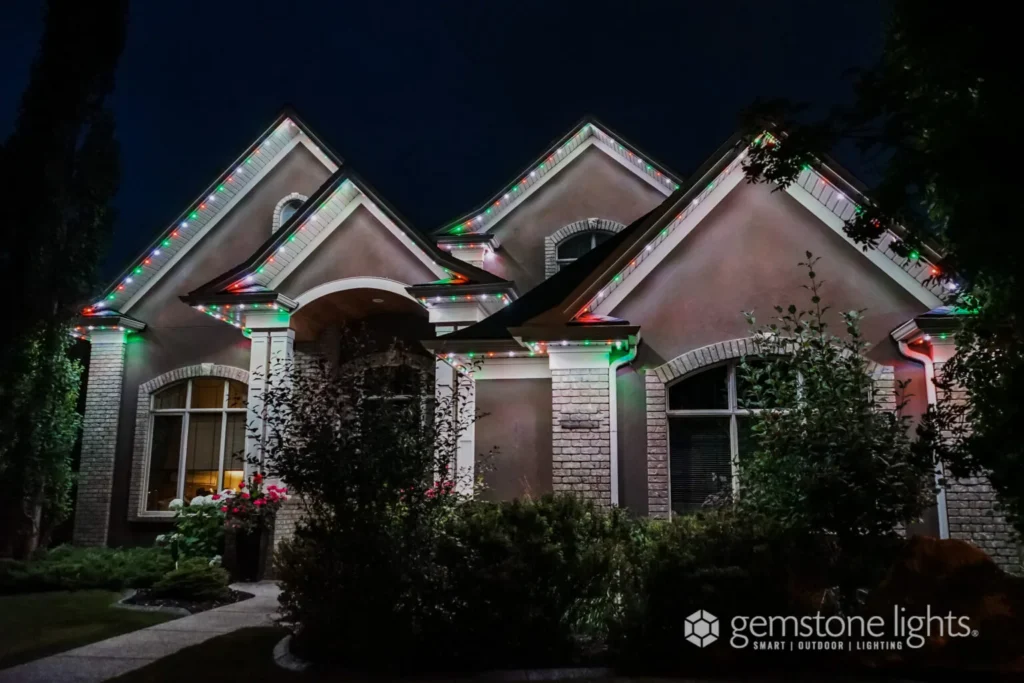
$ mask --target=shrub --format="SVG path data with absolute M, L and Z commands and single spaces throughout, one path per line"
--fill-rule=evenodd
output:
M 537 501 L 521 500 L 503 503 L 472 502 L 458 508 L 447 523 L 434 558 L 444 585 L 438 591 L 446 608 L 443 624 L 431 624 L 430 632 L 437 640 L 437 645 L 448 642 L 459 665 L 495 668 L 515 666 L 551 666 L 579 660 L 601 650 L 622 603 L 618 584 L 626 565 L 625 550 L 635 523 L 621 510 L 604 511 L 590 502 L 568 496 L 548 496 Z
M 211 496 L 196 496 L 187 506 L 179 499 L 171 501 L 170 508 L 175 511 L 175 531 L 156 537 L 157 545 L 166 547 L 175 561 L 190 558 L 204 558 L 208 560 L 223 554 L 225 516 L 220 503 Z M 219 500 L 221 495 L 215 494 Z
M 101 548 L 76 548 L 69 546 L 60 546 L 30 561 L 20 562 L 11 561 L 0 563 L 0 593 L 16 593 L 58 590 L 106 589 L 119 590 L 127 587 L 138 588 L 149 587 L 174 566 L 170 553 L 158 548 L 133 548 L 123 549 Z
M 149 591 L 149 597 L 194 601 L 199 602 L 228 599 L 232 593 L 228 587 L 229 574 L 213 562 L 197 558 L 181 561 L 176 568 L 167 573 L 156 582 Z

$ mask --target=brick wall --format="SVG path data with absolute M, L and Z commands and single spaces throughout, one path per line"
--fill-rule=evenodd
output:
M 668 451 L 666 402 L 666 385 L 651 369 L 645 376 L 646 387 L 647 439 L 648 515 L 657 518 L 669 518 L 671 509 L 669 491 Z
M 84 416 L 80 466 L 73 535 L 75 545 L 92 546 L 103 546 L 107 543 L 118 420 L 125 358 L 125 344 L 122 332 L 95 335 L 92 340 Z
M 587 368 L 583 369 L 552 369 L 552 475 L 553 491 L 557 493 L 572 493 L 606 506 L 611 504 L 610 429 L 608 368 Z
M 998 497 L 985 476 L 956 479 L 947 475 L 946 496 L 946 507 L 950 538 L 968 541 L 983 550 L 1003 569 L 1015 573 L 1020 573 L 1022 563 L 1019 540 L 1012 527 L 998 510 Z M 935 376 L 940 378 L 944 363 L 934 362 Z

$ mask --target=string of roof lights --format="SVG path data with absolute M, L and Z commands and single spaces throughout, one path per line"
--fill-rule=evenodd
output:
M 445 232 L 454 235 L 479 232 L 494 222 L 534 185 L 542 181 L 545 176 L 566 159 L 579 147 L 592 137 L 598 140 L 615 153 L 628 165 L 647 176 L 670 192 L 679 189 L 678 181 L 592 124 L 588 123 L 562 143 L 538 165 L 509 187 L 491 203 L 483 207 L 473 216 L 462 219 L 457 223 L 448 227 Z
M 258 175 L 262 169 L 270 163 L 302 132 L 294 121 L 287 117 L 257 145 L 251 154 L 244 159 L 233 170 L 226 172 L 209 195 L 195 204 L 175 221 L 155 247 L 130 269 L 127 275 L 107 293 L 103 299 L 82 310 L 85 315 L 92 315 L 104 308 L 117 306 L 116 302 L 126 302 L 149 281 L 158 271 L 169 263 L 183 246 L 219 215 L 232 199 L 245 189 Z
M 603 301 L 662 243 L 708 198 L 729 175 L 741 167 L 749 152 L 745 149 L 724 169 L 668 224 L 618 273 L 573 317 L 577 320 L 592 312 Z M 828 210 L 844 221 L 862 208 L 848 197 L 818 171 L 805 164 L 795 183 L 807 191 Z M 889 247 L 897 236 L 889 230 L 877 249 L 907 272 L 932 293 L 941 296 L 943 292 L 936 279 L 942 274 L 939 268 L 915 251 L 903 258 Z M 754 139 L 751 145 L 768 144 L 777 144 L 777 138 L 766 132 Z M 958 288 L 957 283 L 949 280 L 946 284 L 946 291 L 955 292 Z
M 549 356 L 549 346 L 562 347 L 574 346 L 583 347 L 607 347 L 617 349 L 622 349 L 628 344 L 623 340 L 592 340 L 587 339 L 583 340 L 552 342 L 539 341 L 526 343 L 526 351 L 488 351 L 484 352 L 470 351 L 462 353 L 451 352 L 436 354 L 437 359 L 448 362 L 457 370 L 465 372 L 469 370 L 468 365 L 479 360 L 506 358 L 521 358 L 544 357 Z

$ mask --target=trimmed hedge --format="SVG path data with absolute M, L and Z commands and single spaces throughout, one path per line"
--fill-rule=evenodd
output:
M 148 588 L 175 566 L 168 552 L 159 548 L 76 548 L 69 546 L 60 546 L 30 561 L 0 561 L 0 594 L 6 594 L 62 590 Z

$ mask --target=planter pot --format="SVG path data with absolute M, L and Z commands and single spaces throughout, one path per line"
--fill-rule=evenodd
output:
M 251 530 L 237 530 L 234 535 L 235 559 L 232 573 L 236 581 L 253 582 L 261 580 L 266 572 L 266 559 L 269 540 L 269 532 L 265 527 Z

